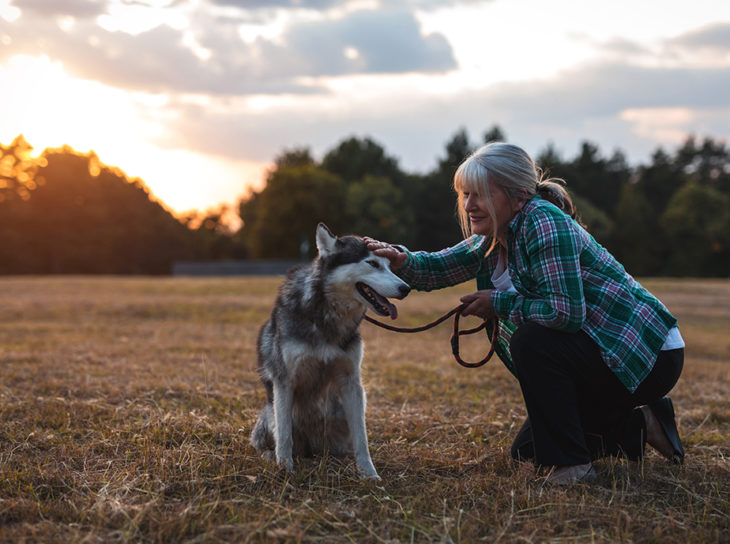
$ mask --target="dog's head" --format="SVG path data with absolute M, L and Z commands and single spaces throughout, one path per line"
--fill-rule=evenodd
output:
M 391 271 L 388 259 L 374 255 L 368 248 L 363 239 L 357 236 L 336 237 L 324 223 L 319 223 L 316 232 L 316 242 L 320 260 L 328 275 L 328 283 L 358 299 L 365 306 L 369 306 L 375 312 L 384 316 L 389 316 L 394 320 L 397 316 L 397 309 L 387 298 L 403 299 L 410 291 L 409 286 Z

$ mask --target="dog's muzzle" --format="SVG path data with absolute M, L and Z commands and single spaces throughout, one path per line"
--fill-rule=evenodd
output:
M 375 289 L 364 283 L 358 282 L 356 285 L 357 290 L 361 295 L 371 306 L 376 313 L 383 316 L 389 316 L 393 319 L 396 319 L 398 314 L 397 309 L 389 300 L 378 293 Z M 401 286 L 399 289 L 399 298 L 402 298 L 406 296 L 411 289 L 407 286 Z

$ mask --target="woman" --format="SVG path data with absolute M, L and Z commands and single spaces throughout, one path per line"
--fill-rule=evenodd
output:
M 462 314 L 498 319 L 499 332 L 496 347 L 497 354 L 519 381 L 528 416 L 512 445 L 512 457 L 550 469 L 548 481 L 561 485 L 596 479 L 591 460 L 608 455 L 623 455 L 633 460 L 642 458 L 646 441 L 671 461 L 682 462 L 684 456 L 670 399 L 665 396 L 677 382 L 683 366 L 684 344 L 674 317 L 575 221 L 573 205 L 566 191 L 554 180 L 543 181 L 534 162 L 522 148 L 504 143 L 491 143 L 480 148 L 463 162 L 455 174 L 454 187 L 458 195 L 460 221 L 466 239 L 456 246 L 434 253 L 412 251 L 367 238 L 373 252 L 389 259 L 393 269 L 416 290 L 444 288 L 476 277 L 478 291 L 460 299 L 467 305 Z

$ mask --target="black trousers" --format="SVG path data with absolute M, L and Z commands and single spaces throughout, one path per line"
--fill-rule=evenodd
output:
M 638 407 L 665 396 L 677 382 L 683 367 L 684 349 L 661 351 L 651 372 L 633 394 L 622 384 L 601 358 L 597 344 L 584 332 L 566 333 L 529 322 L 521 325 L 512 336 L 510 347 L 514 365 L 529 416 L 512 444 L 512 458 L 532 461 L 539 466 L 561 466 L 583 464 L 604 456 L 621 455 L 633 460 L 642 458 L 646 441 L 646 426 L 642 412 Z

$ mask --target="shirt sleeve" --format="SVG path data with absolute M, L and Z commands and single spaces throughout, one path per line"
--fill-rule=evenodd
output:
M 509 293 L 493 291 L 491 296 L 494 309 L 498 316 L 508 319 L 517 325 L 527 321 L 535 322 L 547 327 L 568 332 L 576 332 L 582 328 L 586 318 L 586 308 L 580 268 L 580 239 L 575 233 L 568 217 L 547 212 L 528 215 L 519 235 L 523 237 L 527 271 L 524 281 L 529 283 L 524 290 L 537 295 L 527 297 L 521 293 Z
M 480 270 L 486 252 L 491 242 L 482 236 L 475 235 L 463 241 L 456 245 L 437 252 L 411 252 L 405 248 L 399 247 L 408 254 L 406 262 L 396 273 L 414 289 L 425 291 L 443 288 L 461 283 L 474 278 Z

